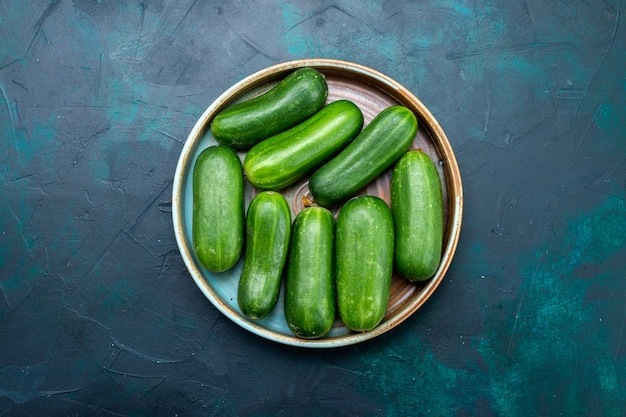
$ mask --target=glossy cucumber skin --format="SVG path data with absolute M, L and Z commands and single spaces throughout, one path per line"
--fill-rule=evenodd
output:
M 286 272 L 284 310 L 287 323 L 290 329 L 296 336 L 307 339 L 316 339 L 322 337 L 330 331 L 334 322 L 336 311 L 334 267 L 334 247 L 335 219 L 330 211 L 321 207 L 308 207 L 299 213 L 294 220 L 292 228 L 292 236 Z
M 443 207 L 441 183 L 435 164 L 427 154 L 420 150 L 410 150 L 396 164 L 392 173 L 391 186 L 391 204 L 395 228 L 395 266 L 398 273 L 412 281 L 421 281 L 431 278 L 435 273 L 441 261 L 444 228 L 443 217 Z
M 345 149 L 311 176 L 309 183 L 309 188 L 317 204 L 324 206 L 331 206 L 352 196 L 400 158 L 409 148 L 417 133 L 418 123 L 414 113 L 405 107 L 400 105 L 387 108 L 380 112 Z
M 211 126 L 211 133 L 218 143 L 238 149 L 248 149 L 260 141 L 287 129 L 306 119 L 320 109 L 325 103 L 328 93 L 328 89 L 324 76 L 313 68 L 299 68 L 291 73 L 270 90 L 261 95 L 246 101 L 235 104 L 219 112 L 213 119 Z
M 244 239 L 244 183 L 242 166 L 239 158 L 233 150 L 224 146 L 212 146 L 202 151 L 195 162 L 193 173 L 193 202 L 192 235 L 194 249 L 200 263 L 208 270 L 214 272 L 221 272 L 232 268 L 240 258 Z
M 248 207 L 246 222 L 246 233 L 245 252 L 241 276 L 238 285 L 238 304 L 243 314 L 252 319 L 261 319 L 265 317 L 273 310 L 279 296 L 281 279 L 286 261 L 291 233 L 291 211 L 287 202 L 281 194 L 270 191 L 266 191 L 255 196 Z
M 350 329 L 356 331 L 367 331 L 373 329 L 382 321 L 388 305 L 393 268 L 394 246 L 394 228 L 392 214 L 387 204 L 379 197 L 367 195 L 353 198 L 343 205 L 337 217 L 336 236 L 336 284 L 338 312 L 344 324 Z
M 299 180 L 329 160 L 342 150 L 359 132 L 363 125 L 363 116 L 359 108 L 349 100 L 338 100 L 327 105 L 305 121 L 287 130 L 269 138 L 259 143 L 249 150 L 244 161 L 244 170 L 250 183 L 259 189 L 279 190 Z

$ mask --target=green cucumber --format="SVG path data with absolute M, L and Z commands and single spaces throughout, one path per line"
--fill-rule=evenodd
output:
M 392 171 L 391 188 L 391 204 L 395 227 L 395 267 L 399 274 L 412 281 L 421 281 L 431 278 L 437 270 L 441 260 L 443 236 L 443 207 L 441 182 L 435 164 L 427 154 L 420 150 L 411 150 L 401 157 Z
M 361 189 L 394 163 L 407 151 L 415 138 L 418 127 L 418 122 L 412 111 L 405 107 L 397 105 L 385 109 L 378 114 L 345 149 L 329 162 L 324 165 L 311 176 L 309 183 L 309 188 L 316 203 L 322 206 L 331 206 L 354 195 Z
M 244 161 L 244 170 L 249 181 L 254 186 L 261 189 L 278 190 L 292 184 L 318 168 L 333 157 L 351 141 L 361 130 L 363 123 L 363 116 L 359 108 L 349 100 L 338 100 L 327 105 L 305 121 L 287 130 L 269 138 L 259 143 L 249 150 Z
M 320 338 L 329 332 L 334 322 L 336 312 L 334 266 L 334 236 L 335 220 L 331 212 L 325 208 L 313 206 L 305 209 L 296 216 L 292 228 L 292 235 L 286 272 L 284 311 L 288 326 L 293 333 L 299 337 L 309 339 Z
M 274 308 L 279 295 L 281 278 L 287 257 L 291 230 L 291 212 L 287 202 L 281 194 L 270 191 L 260 193 L 253 198 L 248 208 L 246 222 L 246 235 L 245 252 L 241 276 L 238 285 L 238 304 L 243 314 L 252 319 L 261 319 L 267 316 Z
M 367 331 L 376 327 L 383 319 L 389 300 L 391 280 L 393 273 L 394 243 L 394 228 L 392 214 L 387 204 L 379 196 L 363 195 L 351 199 L 343 205 L 337 217 L 336 230 L 336 284 L 338 312 L 343 323 L 350 329 L 356 331 Z
M 221 272 L 232 268 L 240 259 L 244 238 L 244 182 L 241 161 L 237 155 L 232 149 L 222 146 L 211 146 L 202 151 L 198 156 L 195 163 L 193 173 L 193 187 L 192 235 L 194 249 L 200 263 L 208 270 L 214 272 Z
M 222 110 L 213 118 L 211 126 L 211 133 L 218 143 L 238 149 L 247 149 L 264 139 L 283 131 L 299 123 L 315 113 L 324 105 L 328 94 L 328 88 L 324 76 L 313 68 L 301 68 L 292 72 L 270 90 L 261 95 L 246 101 L 235 104 Z

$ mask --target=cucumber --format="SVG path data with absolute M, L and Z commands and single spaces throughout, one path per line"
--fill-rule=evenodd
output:
M 361 130 L 363 123 L 363 116 L 359 108 L 349 100 L 338 100 L 327 105 L 308 119 L 286 131 L 282 132 L 259 143 L 249 150 L 244 161 L 244 170 L 249 181 L 252 185 L 260 189 L 279 190 L 299 180 L 332 158 L 352 140 Z
M 394 243 L 394 228 L 392 214 L 387 204 L 379 197 L 368 195 L 354 197 L 343 205 L 337 217 L 336 236 L 336 280 L 337 302 L 339 315 L 345 326 L 354 331 L 367 331 L 376 327 L 383 319 L 389 300 L 391 280 L 393 273 Z
M 399 274 L 412 281 L 421 281 L 431 278 L 437 270 L 441 260 L 443 236 L 443 208 L 441 182 L 435 165 L 429 156 L 420 150 L 411 150 L 401 157 L 392 171 L 391 188 L 391 204 L 395 227 L 395 267 Z
M 270 191 L 258 193 L 250 203 L 247 214 L 245 252 L 241 276 L 238 285 L 238 304 L 243 314 L 252 319 L 261 319 L 267 316 L 274 308 L 279 295 L 281 278 L 286 261 L 291 231 L 291 213 L 288 203 L 281 194 Z
M 241 255 L 244 237 L 244 182 L 241 161 L 237 155 L 232 149 L 222 146 L 211 146 L 202 151 L 195 162 L 192 179 L 193 183 L 192 236 L 194 249 L 200 263 L 208 270 L 214 272 L 221 272 L 232 268 L 238 261 Z
M 328 93 L 328 88 L 324 76 L 313 68 L 301 68 L 292 72 L 273 88 L 261 95 L 246 101 L 235 104 L 222 110 L 213 118 L 211 126 L 211 133 L 218 143 L 238 149 L 248 149 L 262 140 L 287 129 L 304 120 L 319 110 L 325 103 Z
M 312 339 L 320 338 L 329 332 L 334 322 L 336 312 L 334 266 L 334 237 L 335 219 L 329 210 L 321 207 L 313 206 L 305 209 L 296 216 L 292 228 L 292 238 L 290 246 L 286 274 L 284 308 L 285 316 L 288 326 L 293 333 L 301 338 Z
M 309 183 L 309 188 L 316 203 L 322 206 L 331 206 L 352 196 L 394 163 L 408 150 L 416 135 L 418 127 L 418 122 L 412 111 L 405 107 L 397 105 L 385 109 L 378 114 L 345 149 L 329 162 L 324 165 L 311 176 Z

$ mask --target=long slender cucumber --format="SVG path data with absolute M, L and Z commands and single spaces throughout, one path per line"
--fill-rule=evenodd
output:
M 349 100 L 338 100 L 327 105 L 308 119 L 288 130 L 271 137 L 257 144 L 248 152 L 244 161 L 244 170 L 250 183 L 259 189 L 279 190 L 302 178 L 332 158 L 350 142 L 361 130 L 363 123 L 363 116 L 359 108 Z
M 314 206 L 305 209 L 296 216 L 292 229 L 292 237 L 286 273 L 286 282 L 284 306 L 285 317 L 290 330 L 296 335 L 302 338 L 313 339 L 320 338 L 329 332 L 334 322 L 336 311 L 334 267 L 334 239 L 335 219 L 330 211 L 321 207 Z
M 201 264 L 211 272 L 221 272 L 232 268 L 240 258 L 244 239 L 244 182 L 241 161 L 233 150 L 224 146 L 212 146 L 202 151 L 198 156 L 194 166 L 193 175 L 193 198 L 192 235 L 194 250 Z
M 336 269 L 337 301 L 339 314 L 346 327 L 355 331 L 368 331 L 377 326 L 383 319 L 389 300 L 391 280 L 393 272 L 394 236 L 394 228 L 392 214 L 387 204 L 379 197 L 368 195 L 352 198 L 342 206 L 337 219 L 336 238 Z
M 213 136 L 219 143 L 238 149 L 248 149 L 260 141 L 287 129 L 301 122 L 322 108 L 328 95 L 328 88 L 324 76 L 313 68 L 299 68 L 291 73 L 270 90 L 261 95 L 246 101 L 240 102 L 224 109 L 213 118 L 211 126 L 211 132 Z
M 421 281 L 431 278 L 437 270 L 441 260 L 443 236 L 443 212 L 442 191 L 440 179 L 434 163 L 428 155 L 420 150 L 410 150 L 396 164 L 392 173 L 391 186 L 391 199 L 395 228 L 395 264 L 397 271 L 408 279 L 414 281 Z
M 309 188 L 317 204 L 324 206 L 330 206 L 345 200 L 354 195 L 362 188 L 394 163 L 408 150 L 416 135 L 418 126 L 417 120 L 412 111 L 405 107 L 397 105 L 385 109 L 378 114 L 345 149 L 329 162 L 312 174 L 309 183 Z
M 286 261 L 291 233 L 291 213 L 288 203 L 280 193 L 265 191 L 255 196 L 248 207 L 246 222 L 246 233 L 245 252 L 241 276 L 238 285 L 238 304 L 242 312 L 251 319 L 261 319 L 267 316 L 274 308 L 279 296 L 281 279 Z

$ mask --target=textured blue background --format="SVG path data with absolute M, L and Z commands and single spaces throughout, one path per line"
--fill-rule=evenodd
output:
M 32 415 L 333 416 L 622 416 L 626 410 L 626 30 L 624 1 L 450 1 L 223 1 L 0 0 L 0 375 L 0 416 Z M 253 72 L 276 63 L 306 57 L 336 58 L 357 62 L 387 74 L 414 92 L 430 109 L 446 131 L 456 153 L 464 181 L 465 207 L 462 235 L 452 267 L 433 298 L 410 319 L 388 334 L 357 346 L 335 350 L 301 350 L 274 344 L 244 331 L 219 314 L 202 295 L 185 270 L 173 236 L 171 216 L 171 186 L 176 162 L 188 133 L 205 108 L 228 87 Z

